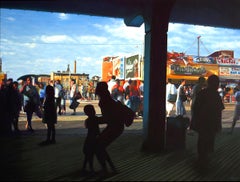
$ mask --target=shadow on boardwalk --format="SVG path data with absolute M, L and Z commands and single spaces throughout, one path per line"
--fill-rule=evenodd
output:
M 240 128 L 237 128 L 232 135 L 227 134 L 227 129 L 224 129 L 220 135 L 216 139 L 216 143 L 215 152 L 212 156 L 209 170 L 203 174 L 198 171 L 194 165 L 196 158 L 196 146 L 197 134 L 191 135 L 187 135 L 186 150 L 176 151 L 165 151 L 161 153 L 154 154 L 141 152 L 141 145 L 143 140 L 141 131 L 131 133 L 130 131 L 126 132 L 109 147 L 108 150 L 119 172 L 118 174 L 101 180 L 110 181 L 201 181 L 240 181 Z M 20 136 L 16 136 L 11 138 L 1 138 L 1 181 L 17 180 L 15 181 L 47 181 L 51 180 L 58 181 L 95 181 L 100 179 L 96 177 L 90 178 L 81 177 L 80 172 L 82 165 L 83 157 L 82 148 L 85 135 L 78 134 L 72 128 L 68 129 L 57 129 L 57 144 L 42 147 L 38 146 L 39 142 L 45 139 L 45 130 L 41 129 L 36 130 L 34 134 L 24 133 Z M 100 167 L 95 159 L 95 169 L 99 171 Z

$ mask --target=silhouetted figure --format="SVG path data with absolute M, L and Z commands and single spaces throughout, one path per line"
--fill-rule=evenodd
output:
M 11 123 L 8 123 L 6 117 L 7 119 L 7 110 L 6 105 L 7 101 L 6 92 L 7 94 L 6 89 L 6 79 L 2 79 L 1 81 L 0 79 L 0 136 L 3 136 L 11 134 Z
M 26 129 L 32 132 L 34 131 L 32 128 L 32 116 L 34 112 L 38 115 L 39 118 L 41 118 L 40 105 L 41 105 L 40 101 L 40 97 L 38 92 L 36 88 L 32 83 L 32 78 L 30 77 L 29 76 L 26 80 L 26 82 L 20 90 L 20 93 L 24 94 L 26 99 L 24 105 L 24 111 L 25 111 L 27 116 L 27 120 Z
M 239 120 L 240 116 L 240 81 L 237 86 L 237 87 L 234 88 L 234 96 L 236 100 L 236 102 L 235 106 L 233 119 L 231 128 L 230 133 L 231 134 L 232 134 L 237 121 Z
M 12 125 L 13 123 L 14 132 L 18 134 L 20 131 L 18 125 L 19 119 L 19 115 L 21 110 L 22 102 L 22 97 L 18 89 L 18 82 L 16 81 L 15 80 L 12 84 L 13 90 L 14 88 L 13 96 L 14 102 L 13 104 L 14 108 L 13 117 L 13 121 Z
M 207 166 L 209 162 L 209 154 L 213 152 L 214 152 L 214 147 L 215 137 L 216 133 L 221 131 L 222 127 L 221 121 L 222 119 L 222 110 L 225 108 L 222 101 L 220 96 L 217 90 L 219 85 L 219 77 L 215 75 L 212 75 L 208 77 L 207 83 L 207 87 L 199 92 L 196 97 L 195 103 L 193 106 L 193 114 L 192 125 L 193 129 L 197 131 L 198 133 L 198 161 L 199 167 L 203 168 L 207 167 Z
M 116 172 L 116 169 L 111 160 L 107 152 L 106 153 L 106 148 L 115 140 L 121 135 L 124 129 L 124 122 L 120 121 L 118 116 L 117 118 L 116 116 L 118 111 L 116 109 L 117 104 L 115 100 L 112 99 L 108 90 L 108 86 L 106 82 L 99 82 L 97 85 L 95 94 L 98 95 L 100 99 L 99 102 L 99 106 L 101 110 L 102 115 L 103 116 L 99 118 L 108 125 L 104 128 L 97 139 L 96 154 L 97 158 L 99 161 L 101 165 L 103 174 L 107 174 L 107 170 L 106 161 L 108 162 L 113 172 Z
M 193 112 L 194 112 L 193 108 L 195 104 L 195 102 L 197 95 L 202 89 L 206 87 L 206 81 L 205 77 L 201 76 L 198 78 L 198 80 L 197 84 L 194 85 L 191 93 L 191 118 L 193 118 Z M 190 123 L 190 129 L 192 129 L 192 123 Z
M 44 107 L 44 118 L 45 122 L 47 125 L 47 137 L 46 141 L 41 142 L 40 145 L 56 144 L 55 135 L 55 125 L 57 122 L 57 110 L 55 102 L 54 91 L 54 87 L 50 85 L 49 84 L 46 88 L 46 100 L 45 98 L 43 109 Z
M 93 165 L 94 156 L 96 143 L 97 142 L 96 139 L 99 135 L 100 134 L 99 123 L 99 117 L 96 116 L 96 112 L 93 106 L 94 105 L 89 104 L 84 107 L 84 112 L 88 117 L 85 121 L 85 126 L 88 130 L 86 139 L 85 140 L 83 148 L 83 152 L 85 156 L 83 166 L 81 171 L 82 175 L 87 174 L 86 167 L 87 169 L 87 164 L 89 164 L 90 172 L 90 174 L 94 174 L 95 173 Z
M 15 124 L 15 119 L 17 114 L 19 114 L 18 107 L 18 91 L 14 89 L 13 84 L 13 79 L 9 78 L 11 79 L 5 80 L 1 83 L 0 96 L 0 106 L 1 110 L 0 111 L 0 135 L 3 136 L 9 136 L 13 134 L 12 131 L 12 124 L 14 127 L 14 131 L 18 133 L 18 129 Z
M 55 101 L 58 109 L 58 113 L 59 115 L 63 114 L 61 112 L 62 107 L 61 109 L 61 99 L 62 99 L 61 95 L 63 88 L 63 87 L 60 82 L 60 80 L 56 80 L 54 84 L 54 90 L 55 88 L 54 92 L 55 90 Z
M 79 92 L 77 85 L 74 79 L 71 79 L 70 86 L 70 105 L 74 102 L 78 101 L 77 100 L 75 96 L 77 92 Z M 73 113 L 70 115 L 76 115 L 76 108 L 73 108 Z

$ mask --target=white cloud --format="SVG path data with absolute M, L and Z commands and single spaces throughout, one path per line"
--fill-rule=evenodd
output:
M 197 41 L 198 43 L 197 37 L 200 36 L 200 53 L 202 56 L 206 56 L 214 52 L 214 51 L 223 50 L 233 50 L 236 52 L 236 56 L 238 56 L 237 52 L 240 48 L 239 43 L 240 45 L 240 34 L 235 30 L 229 29 L 219 28 L 204 26 L 193 25 L 175 24 L 170 23 L 169 27 L 168 38 L 168 51 L 186 52 L 186 54 L 197 54 Z
M 92 44 L 98 44 L 102 43 L 100 44 L 107 42 L 107 38 L 106 37 L 102 37 L 93 35 L 88 35 L 84 36 L 81 36 L 76 39 L 81 43 Z
M 58 15 L 59 19 L 64 20 L 70 19 L 69 18 L 69 16 L 67 14 L 63 13 L 59 13 Z
M 4 51 L 0 53 L 2 54 L 0 56 L 12 56 L 17 54 L 14 52 L 8 51 Z
M 31 48 L 35 48 L 36 47 L 36 43 L 24 43 L 23 45 L 26 47 Z
M 42 64 L 42 63 L 46 64 L 44 63 L 52 63 L 50 64 L 55 63 L 60 63 L 64 61 L 62 58 L 46 58 L 48 59 L 38 58 L 40 59 L 35 59 L 35 62 L 38 63 Z
M 215 28 L 206 26 L 200 26 L 194 25 L 196 26 L 192 26 L 187 29 L 188 32 L 191 33 L 196 34 L 201 36 L 202 35 L 213 35 L 217 33 L 217 30 Z
M 168 31 L 171 32 L 176 31 L 176 32 L 182 29 L 183 25 L 182 24 L 174 23 L 169 23 Z
M 74 40 L 70 37 L 66 35 L 57 35 L 49 36 L 43 35 L 40 37 L 41 41 L 43 41 L 45 43 L 52 43 L 67 42 L 74 42 Z
M 120 20 L 110 19 L 113 20 L 111 23 L 103 25 L 98 24 L 94 24 L 95 27 L 106 32 L 106 34 L 107 34 L 116 38 L 119 38 L 127 40 L 132 41 L 142 42 L 144 39 L 144 26 L 143 24 L 140 28 L 138 27 L 127 27 L 122 20 Z
M 5 18 L 9 21 L 11 21 L 12 22 L 16 20 L 14 19 L 16 18 L 10 17 Z

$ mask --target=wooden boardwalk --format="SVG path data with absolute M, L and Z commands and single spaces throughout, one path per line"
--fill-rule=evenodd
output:
M 136 120 L 133 125 L 125 130 L 123 135 L 121 136 L 107 149 L 118 170 L 119 174 L 102 179 L 104 181 L 240 181 L 240 129 L 238 124 L 232 135 L 228 134 L 230 123 L 232 118 L 233 106 L 227 106 L 223 114 L 223 131 L 217 136 L 216 140 L 215 151 L 211 157 L 211 161 L 208 169 L 205 173 L 201 173 L 195 165 L 197 154 L 196 141 L 197 143 L 197 133 L 191 135 L 187 134 L 185 150 L 167 151 L 163 151 L 159 153 L 146 153 L 141 151 L 141 147 L 143 140 L 141 119 Z M 80 111 L 77 116 L 60 116 L 57 126 L 56 144 L 42 147 L 37 144 L 46 138 L 46 127 L 37 119 L 32 120 L 35 131 L 33 134 L 23 131 L 21 135 L 9 138 L 1 138 L 1 172 L 0 177 L 1 181 L 95 181 L 100 179 L 97 177 L 87 178 L 80 175 L 83 159 L 82 147 L 86 132 L 83 126 L 84 116 Z M 96 171 L 101 169 L 96 159 L 94 163 Z M 25 122 L 20 120 L 20 124 L 23 130 Z

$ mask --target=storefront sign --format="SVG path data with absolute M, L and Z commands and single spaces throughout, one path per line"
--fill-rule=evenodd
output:
M 198 76 L 206 74 L 206 69 L 202 66 L 192 66 L 178 65 L 172 64 L 171 66 L 170 64 L 171 74 L 184 75 L 200 75 Z
M 240 66 L 234 67 L 219 66 L 219 76 L 231 76 L 233 78 L 238 78 L 239 80 L 240 74 Z
M 231 58 L 227 58 L 221 57 L 223 58 L 217 58 L 217 63 L 220 65 L 240 65 L 240 59 Z
M 139 55 L 133 55 L 135 56 L 128 57 L 126 58 L 125 69 L 125 75 L 126 79 L 133 78 L 139 78 Z

